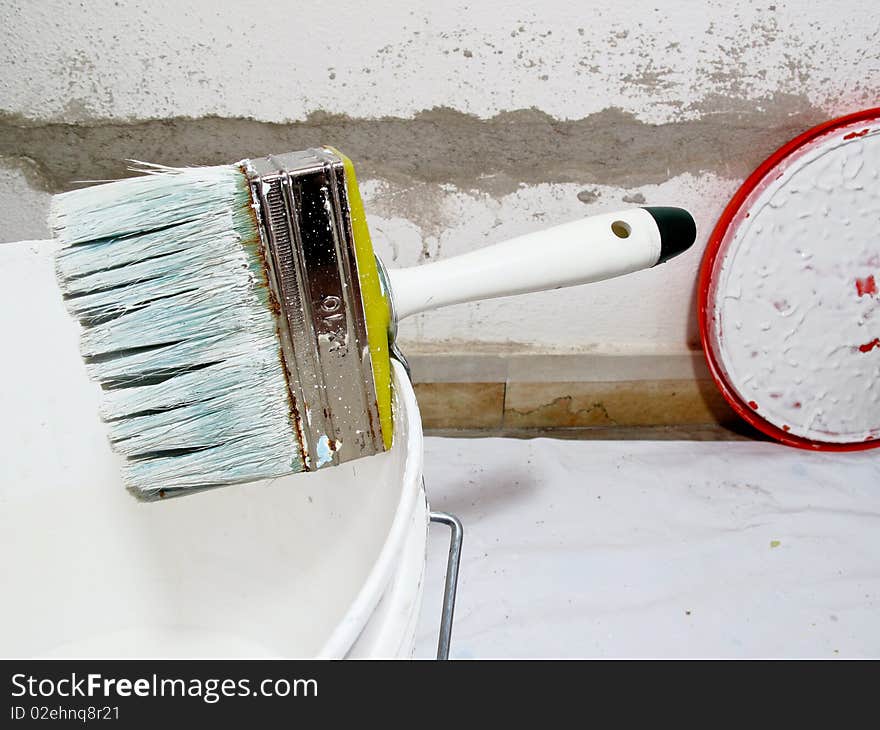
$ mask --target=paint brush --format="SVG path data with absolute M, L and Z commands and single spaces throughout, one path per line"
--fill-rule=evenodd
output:
M 89 375 L 103 387 L 102 412 L 114 450 L 124 456 L 123 481 L 135 496 L 148 500 L 317 469 L 385 451 L 393 444 L 390 364 L 397 321 L 415 313 L 455 303 L 594 282 L 654 266 L 689 248 L 695 237 L 694 219 L 680 208 L 637 208 L 586 218 L 424 266 L 387 271 L 374 255 L 352 163 L 335 149 L 324 147 L 221 166 L 182 168 L 140 165 L 143 175 L 63 193 L 52 199 L 51 226 L 60 243 L 56 261 L 60 286 L 69 310 L 82 323 L 81 348 Z

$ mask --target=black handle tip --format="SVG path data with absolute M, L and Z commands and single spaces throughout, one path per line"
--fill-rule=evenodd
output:
M 696 224 L 690 213 L 685 209 L 674 207 L 644 207 L 654 219 L 661 235 L 661 253 L 656 265 L 665 262 L 689 249 L 696 239 Z

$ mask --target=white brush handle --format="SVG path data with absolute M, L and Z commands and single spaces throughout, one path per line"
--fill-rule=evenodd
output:
M 402 319 L 413 314 L 453 304 L 595 282 L 651 267 L 685 249 L 693 242 L 693 238 L 668 243 L 667 238 L 686 239 L 678 227 L 671 233 L 655 215 L 642 207 L 598 215 L 522 236 L 452 258 L 425 265 L 389 271 L 390 282 L 397 318 Z M 671 208 L 650 210 L 673 211 L 693 225 L 693 220 L 685 210 Z

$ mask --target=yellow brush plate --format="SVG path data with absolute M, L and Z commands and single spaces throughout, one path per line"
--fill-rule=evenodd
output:
M 361 294 L 364 308 L 380 422 L 385 450 L 391 449 L 393 429 L 391 390 L 391 370 L 388 340 L 389 316 L 388 303 L 383 295 L 373 248 L 353 165 L 350 159 L 334 148 L 329 148 L 342 159 L 353 233 Z

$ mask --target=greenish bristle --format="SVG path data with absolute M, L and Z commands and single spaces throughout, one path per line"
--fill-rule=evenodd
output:
M 145 175 L 56 195 L 52 201 L 51 226 L 61 245 L 57 258 L 58 279 L 69 309 L 83 324 L 81 343 L 89 374 L 104 387 L 102 410 L 114 449 L 125 457 L 124 480 L 132 492 L 145 499 L 300 472 L 303 468 L 289 408 L 288 389 L 259 251 L 259 238 L 246 177 L 237 165 L 195 168 L 141 167 Z

